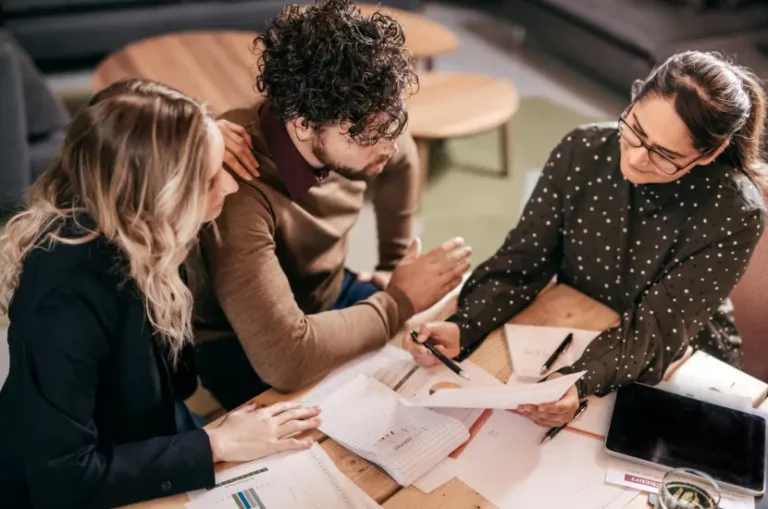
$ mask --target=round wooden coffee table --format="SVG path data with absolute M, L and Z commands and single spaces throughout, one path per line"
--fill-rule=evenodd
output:
M 425 184 L 428 169 L 429 141 L 434 140 L 470 136 L 495 129 L 499 130 L 499 144 L 501 175 L 506 177 L 510 172 L 510 160 L 511 138 L 509 131 L 509 121 L 519 107 L 519 99 L 516 89 L 512 83 L 504 79 L 486 75 L 467 73 L 431 72 L 420 76 L 419 91 L 408 99 L 409 129 L 418 143 L 422 169 L 422 179 Z
M 117 80 L 134 77 L 152 79 L 172 86 L 191 96 L 208 103 L 216 113 L 250 104 L 255 94 L 256 58 L 252 50 L 256 32 L 218 31 L 202 31 L 170 34 L 135 42 L 110 55 L 97 67 L 92 80 L 92 88 L 97 91 Z M 390 15 L 402 24 L 406 32 L 406 45 L 415 58 L 425 60 L 427 68 L 432 58 L 458 49 L 458 40 L 454 34 L 439 24 L 417 13 L 378 5 L 361 5 L 361 11 L 368 16 L 379 10 Z
M 222 113 L 235 107 L 248 105 L 253 99 L 256 70 L 255 65 L 256 59 L 252 52 L 252 44 L 257 32 L 217 31 L 168 34 L 135 42 L 110 55 L 97 67 L 92 80 L 92 88 L 97 91 L 114 82 L 127 78 L 142 78 L 160 81 L 208 104 L 215 113 Z

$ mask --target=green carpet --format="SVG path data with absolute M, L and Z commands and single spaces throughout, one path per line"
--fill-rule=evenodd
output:
M 588 117 L 543 98 L 530 98 L 521 100 L 520 108 L 511 121 L 512 137 L 512 164 L 511 175 L 505 179 L 497 176 L 500 169 L 498 134 L 493 132 L 462 139 L 450 140 L 433 148 L 430 163 L 430 178 L 421 213 L 424 247 L 428 248 L 456 235 L 462 236 L 473 249 L 472 264 L 481 263 L 497 250 L 507 233 L 516 223 L 523 205 L 525 190 L 545 163 L 551 151 L 565 134 L 579 125 L 602 120 Z

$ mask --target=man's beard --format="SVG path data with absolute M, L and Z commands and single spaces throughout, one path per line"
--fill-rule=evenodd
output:
M 390 156 L 383 156 L 372 163 L 368 164 L 362 169 L 357 169 L 342 165 L 331 160 L 323 144 L 322 136 L 315 136 L 312 141 L 312 150 L 314 157 L 320 161 L 324 169 L 330 172 L 334 172 L 352 181 L 361 181 L 368 182 L 374 179 L 380 172 L 375 168 L 389 160 Z

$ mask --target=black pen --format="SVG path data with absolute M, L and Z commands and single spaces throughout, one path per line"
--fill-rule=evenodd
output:
M 541 444 L 547 443 L 560 433 L 568 424 L 565 424 L 560 426 L 549 429 L 541 441 Z M 575 421 L 587 408 L 588 404 L 586 400 L 581 402 L 571 422 Z
M 540 373 L 543 374 L 549 370 L 559 357 L 561 355 L 562 355 L 571 343 L 574 335 L 570 332 L 558 347 L 546 361 L 541 369 Z
M 421 344 L 426 348 L 442 362 L 446 366 L 459 376 L 469 381 L 470 379 L 466 372 L 462 370 L 460 366 L 436 349 L 433 341 L 429 339 L 422 343 L 418 342 L 418 333 L 414 331 L 410 331 L 410 335 L 413 341 Z

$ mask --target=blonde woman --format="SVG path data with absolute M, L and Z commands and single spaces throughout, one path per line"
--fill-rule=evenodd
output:
M 57 163 L 33 186 L 29 208 L 10 219 L 0 245 L 0 304 L 9 306 L 11 372 L 0 394 L 0 490 L 4 508 L 92 508 L 113 507 L 213 485 L 215 461 L 247 461 L 282 450 L 307 447 L 310 443 L 290 437 L 319 424 L 318 409 L 288 404 L 259 409 L 249 406 L 234 412 L 218 427 L 203 431 L 173 393 L 175 362 L 190 336 L 192 298 L 179 267 L 195 244 L 200 226 L 218 216 L 225 196 L 237 190 L 236 182 L 222 169 L 225 145 L 219 130 L 202 106 L 169 87 L 139 79 L 117 83 L 97 95 L 86 110 L 73 120 Z

